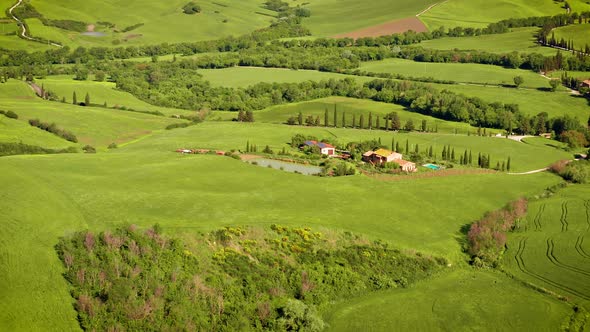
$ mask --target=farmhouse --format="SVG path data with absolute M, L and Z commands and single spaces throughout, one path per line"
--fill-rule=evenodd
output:
M 301 147 L 305 147 L 307 146 L 311 147 L 316 146 L 320 149 L 320 153 L 324 155 L 333 156 L 335 155 L 335 147 L 327 143 L 315 141 L 316 140 L 311 140 L 309 141 L 305 141 L 303 146 Z
M 581 88 L 590 88 L 590 79 L 589 79 L 582 81 L 580 85 Z
M 415 163 L 409 161 L 403 160 L 403 155 L 399 153 L 392 151 L 384 149 L 378 149 L 373 151 L 369 151 L 363 154 L 363 161 L 374 164 L 381 164 L 390 162 L 394 162 L 400 165 L 401 169 L 406 172 L 416 172 L 416 167 Z

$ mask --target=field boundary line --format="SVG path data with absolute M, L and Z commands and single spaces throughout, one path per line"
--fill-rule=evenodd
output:
M 447 0 L 441 2 L 435 3 L 431 5 L 430 6 L 414 16 L 419 17 L 429 11 L 433 8 L 437 6 L 445 3 L 449 1 Z

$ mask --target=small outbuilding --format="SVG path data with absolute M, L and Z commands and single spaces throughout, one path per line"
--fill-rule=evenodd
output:
M 330 144 L 313 140 L 309 140 L 311 141 L 305 141 L 303 146 L 302 144 L 302 148 L 306 147 L 313 147 L 315 146 L 319 148 L 321 154 L 329 156 L 334 156 L 335 154 L 335 147 Z

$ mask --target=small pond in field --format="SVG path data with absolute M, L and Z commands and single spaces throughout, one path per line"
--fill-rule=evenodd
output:
M 287 162 L 269 159 L 260 158 L 262 159 L 255 159 L 249 162 L 262 167 L 268 167 L 283 170 L 289 172 L 297 172 L 306 175 L 313 175 L 321 173 L 322 168 L 318 166 L 305 165 L 301 164 Z
M 430 169 L 434 170 L 438 170 L 442 167 L 432 164 L 424 164 L 423 166 Z
M 106 36 L 106 33 L 102 32 L 84 32 L 80 34 L 82 35 L 94 37 L 102 37 Z

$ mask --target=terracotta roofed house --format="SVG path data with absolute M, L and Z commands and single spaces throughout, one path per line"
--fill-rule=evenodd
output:
M 588 79 L 583 81 L 582 81 L 580 85 L 580 87 L 585 88 L 590 88 L 590 79 Z
M 330 144 L 313 140 L 309 141 L 305 141 L 304 144 L 306 146 L 316 146 L 320 149 L 320 153 L 324 155 L 332 156 L 335 155 L 335 147 Z
M 409 161 L 403 160 L 403 155 L 399 153 L 392 151 L 384 149 L 378 149 L 374 151 L 369 151 L 363 154 L 362 160 L 373 164 L 381 164 L 390 162 L 394 162 L 400 165 L 401 169 L 406 172 L 412 172 L 416 171 L 416 167 L 415 163 Z

